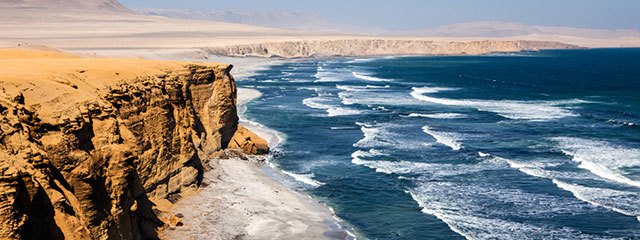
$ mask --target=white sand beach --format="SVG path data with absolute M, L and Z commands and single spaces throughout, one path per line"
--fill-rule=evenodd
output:
M 203 186 L 198 192 L 192 195 L 186 196 L 176 203 L 171 210 L 172 215 L 180 216 L 183 225 L 167 229 L 160 234 L 163 239 L 235 239 L 239 237 L 245 239 L 346 239 L 352 238 L 347 231 L 341 230 L 333 213 L 327 206 L 314 200 L 304 193 L 290 189 L 272 177 L 279 172 L 260 161 L 235 159 L 211 161 L 212 170 L 204 174 Z M 247 128 L 269 141 L 271 147 L 279 144 L 280 138 L 275 131 L 245 120 L 240 122 Z M 260 92 L 253 89 L 239 88 L 237 101 L 240 108 L 249 102 L 261 96 Z

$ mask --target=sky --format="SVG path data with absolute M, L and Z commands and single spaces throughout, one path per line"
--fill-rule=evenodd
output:
M 363 27 L 396 30 L 416 29 L 427 28 L 462 22 L 481 21 L 496 21 L 517 22 L 532 25 L 559 26 L 611 29 L 633 29 L 640 30 L 640 0 L 119 0 L 123 4 L 132 9 L 154 8 L 171 8 L 208 10 L 253 11 L 290 10 L 316 12 L 334 22 L 342 24 Z

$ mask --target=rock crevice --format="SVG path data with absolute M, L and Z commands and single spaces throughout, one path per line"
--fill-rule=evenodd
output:
M 236 109 L 236 85 L 230 73 L 231 65 L 205 65 L 184 63 L 165 67 L 161 71 L 137 75 L 123 80 L 113 75 L 113 81 L 105 80 L 108 84 L 96 84 L 90 80 L 104 77 L 88 75 L 78 81 L 78 89 L 68 89 L 62 95 L 69 98 L 69 106 L 59 109 L 45 109 L 49 106 L 60 106 L 60 102 L 36 101 L 32 97 L 44 94 L 44 89 L 17 88 L 19 93 L 11 98 L 12 78 L 3 83 L 3 94 L 0 98 L 0 199 L 0 238 L 19 239 L 136 239 L 157 238 L 156 232 L 166 224 L 158 216 L 160 202 L 178 198 L 179 194 L 198 188 L 209 159 L 228 147 L 246 150 L 248 154 L 263 153 L 269 149 L 258 136 L 251 135 L 239 125 Z M 84 88 L 81 82 L 90 82 L 103 87 Z M 239 133 L 247 137 L 239 139 Z M 135 64 L 144 60 L 135 60 Z

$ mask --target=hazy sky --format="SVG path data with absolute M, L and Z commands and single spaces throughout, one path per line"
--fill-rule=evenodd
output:
M 346 24 L 373 28 L 404 29 L 426 28 L 460 22 L 493 20 L 510 21 L 538 25 L 568 26 L 594 28 L 621 29 L 640 29 L 640 0 L 119 0 L 124 4 L 132 9 L 151 8 L 173 8 L 244 11 L 277 10 L 293 10 L 314 11 L 335 22 Z

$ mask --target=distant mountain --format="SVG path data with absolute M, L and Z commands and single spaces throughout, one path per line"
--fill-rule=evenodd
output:
M 245 11 L 241 12 L 231 11 L 200 10 L 172 9 L 145 9 L 138 11 L 143 14 L 153 16 L 163 16 L 171 18 L 209 20 L 213 21 L 235 23 L 275 28 L 305 30 L 343 30 L 343 26 L 333 23 L 315 12 L 299 11 Z
M 456 37 L 508 37 L 534 35 L 543 35 L 566 36 L 590 38 L 609 38 L 632 37 L 640 37 L 640 31 L 631 29 L 619 30 L 595 29 L 568 27 L 544 26 L 531 26 L 519 23 L 495 21 L 484 21 L 480 22 L 471 22 L 448 25 L 434 28 L 418 30 L 409 33 L 420 35 L 429 36 Z
M 81 10 L 100 11 L 105 10 L 123 12 L 129 12 L 130 10 L 116 0 L 1 0 L 0 4 L 0 8 L 29 8 L 58 9 Z

